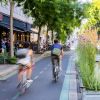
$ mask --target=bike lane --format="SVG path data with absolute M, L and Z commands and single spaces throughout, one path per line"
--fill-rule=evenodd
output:
M 10 78 L 6 81 L 4 81 L 0 82 L 0 100 L 59 100 L 61 94 L 62 88 L 63 83 L 66 72 L 66 71 L 68 64 L 69 56 L 71 55 L 65 55 L 63 59 L 63 65 L 62 65 L 63 67 L 60 78 L 57 83 L 54 83 L 52 80 L 52 72 L 50 60 L 50 57 L 45 58 L 36 63 L 35 68 L 34 68 L 32 76 L 33 82 L 32 86 L 30 88 L 24 95 L 21 96 L 20 97 L 16 88 L 17 84 L 17 75 L 14 75 L 16 76 Z

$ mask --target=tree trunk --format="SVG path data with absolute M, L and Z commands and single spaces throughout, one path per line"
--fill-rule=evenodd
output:
M 13 32 L 13 18 L 14 6 L 14 1 L 12 0 L 10 0 L 10 56 L 13 57 L 14 55 L 14 47 L 13 43 L 14 39 Z
M 40 38 L 41 26 L 39 26 L 38 37 L 38 49 L 37 51 L 39 54 L 40 50 Z
M 52 31 L 52 45 L 54 40 L 53 30 Z
M 47 30 L 46 39 L 46 43 L 48 49 L 48 28 L 47 26 Z

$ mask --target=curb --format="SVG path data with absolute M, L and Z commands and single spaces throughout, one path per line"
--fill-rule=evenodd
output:
M 18 69 L 18 66 L 17 65 L 15 65 L 12 68 L 9 68 L 8 70 L 1 72 L 1 74 L 0 74 L 0 80 L 5 80 L 16 74 L 17 74 L 17 69 Z M 50 56 L 50 52 L 49 51 L 46 52 L 36 59 L 35 59 L 35 63 L 39 61 L 43 58 Z M 14 67 L 15 66 L 15 67 Z
M 60 97 L 60 100 L 78 100 L 77 87 L 77 83 L 76 76 L 77 74 L 75 68 L 75 62 L 74 64 L 75 60 L 74 62 L 74 56 L 71 55 L 69 59 L 68 67 L 66 71 L 66 73 L 63 85 Z

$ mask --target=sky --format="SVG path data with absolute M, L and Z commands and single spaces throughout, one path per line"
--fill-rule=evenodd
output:
M 77 0 L 80 2 L 84 2 L 82 3 L 87 2 L 91 2 L 93 0 Z

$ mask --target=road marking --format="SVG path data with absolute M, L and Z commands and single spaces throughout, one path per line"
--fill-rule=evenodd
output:
M 40 70 L 39 75 L 35 76 L 33 80 L 35 80 L 39 78 L 40 74 L 43 74 L 45 70 L 46 71 L 50 66 L 50 64 L 48 64 L 47 67 L 45 67 L 41 72 Z
M 11 100 L 17 100 L 17 99 L 20 95 L 20 93 L 17 93 L 14 97 L 13 96 Z
M 41 71 L 40 74 L 41 74 L 45 71 Z
M 38 75 L 34 77 L 34 80 L 38 79 L 40 77 Z

